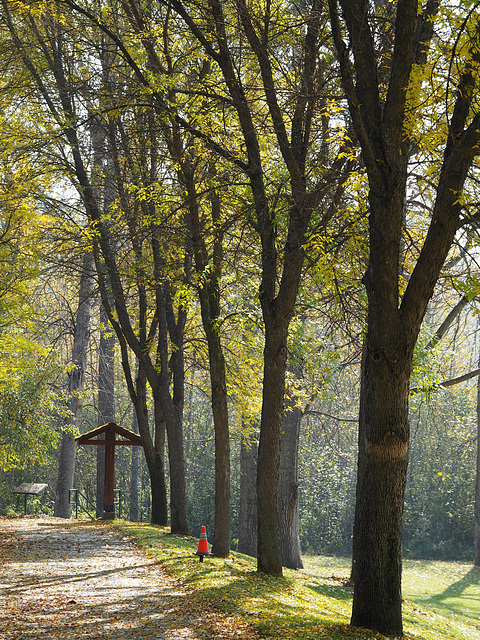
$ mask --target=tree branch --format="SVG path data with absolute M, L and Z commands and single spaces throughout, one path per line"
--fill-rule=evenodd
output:
M 427 346 L 430 349 L 436 346 L 438 343 L 444 336 L 454 321 L 460 314 L 464 308 L 468 305 L 470 301 L 464 296 L 463 296 L 457 304 L 453 307 L 439 327 L 429 342 Z
M 332 30 L 332 35 L 340 67 L 341 79 L 346 98 L 348 102 L 350 114 L 359 143 L 361 148 L 364 161 L 369 170 L 376 173 L 377 169 L 374 154 L 362 115 L 361 106 L 361 101 L 357 93 L 354 78 L 354 74 L 347 47 L 343 39 L 341 26 L 338 11 L 337 0 L 329 0 L 330 19 Z
M 412 395 L 424 391 L 436 391 L 441 388 L 445 388 L 456 385 L 469 380 L 475 377 L 480 375 L 480 367 L 468 373 L 458 377 L 435 384 L 431 387 L 426 388 L 422 387 L 417 387 L 411 388 L 409 394 Z

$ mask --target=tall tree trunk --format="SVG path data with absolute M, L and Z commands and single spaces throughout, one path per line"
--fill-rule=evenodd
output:
M 140 517 L 139 504 L 139 447 L 132 447 L 131 462 L 130 493 L 130 511 L 129 515 L 130 521 L 135 522 L 139 521 Z M 132 419 L 132 432 L 139 434 L 138 425 L 138 421 L 136 412 L 134 409 Z
M 231 536 L 230 489 L 230 443 L 227 384 L 226 379 L 226 366 L 220 334 L 221 296 L 220 292 L 221 274 L 224 258 L 221 207 L 221 200 L 216 190 L 212 188 L 210 197 L 213 226 L 215 233 L 213 244 L 212 268 L 208 272 L 207 265 L 205 241 L 200 232 L 200 222 L 198 218 L 198 206 L 195 207 L 196 219 L 192 226 L 195 230 L 194 246 L 197 268 L 202 270 L 204 277 L 203 284 L 200 288 L 199 295 L 202 313 L 202 320 L 207 339 L 211 388 L 211 400 L 215 434 L 215 524 L 212 548 L 214 556 L 227 557 L 230 550 Z
M 143 448 L 149 473 L 152 499 L 151 504 L 152 509 L 151 514 L 151 523 L 165 526 L 168 521 L 168 510 L 163 451 L 163 441 L 161 447 L 158 449 L 158 441 L 152 441 L 149 424 L 148 417 L 146 394 L 146 376 L 142 365 L 140 362 L 136 383 L 135 408 L 136 410 L 139 432 L 142 438 Z
M 59 460 L 59 466 L 55 497 L 54 516 L 70 519 L 72 507 L 69 503 L 69 490 L 74 487 L 74 479 L 77 448 L 74 431 L 79 429 L 81 421 L 82 409 L 82 395 L 84 388 L 88 345 L 90 333 L 91 298 L 94 286 L 94 276 L 93 255 L 89 253 L 84 255 L 81 275 L 79 295 L 79 304 L 75 320 L 72 353 L 72 368 L 69 374 L 68 388 L 69 398 L 68 402 L 69 416 L 62 437 Z
M 359 426 L 359 449 L 352 573 L 355 585 L 351 622 L 353 626 L 367 627 L 385 634 L 399 636 L 403 634 L 401 610 L 401 532 L 409 443 L 408 400 L 413 353 L 426 310 L 459 226 L 464 185 L 480 140 L 480 114 L 472 112 L 473 98 L 477 95 L 478 71 L 467 62 L 458 75 L 458 85 L 452 113 L 448 117 L 442 166 L 439 171 L 434 208 L 421 250 L 403 295 L 399 287 L 404 231 L 409 222 L 404 209 L 408 175 L 408 161 L 412 146 L 406 126 L 407 118 L 413 118 L 418 105 L 407 100 L 413 66 L 418 71 L 425 64 L 439 4 L 434 0 L 425 4 L 420 14 L 418 0 L 405 0 L 394 4 L 394 30 L 383 33 L 390 49 L 387 77 L 377 49 L 378 37 L 370 4 L 361 0 L 339 0 L 345 25 L 341 25 L 336 0 L 329 0 L 331 24 L 343 85 L 351 116 L 361 147 L 369 184 L 369 263 L 364 282 L 368 298 L 367 328 L 362 365 Z M 349 44 L 342 41 L 345 28 L 349 35 Z
M 77 446 L 75 439 L 75 434 L 71 431 L 63 431 L 59 457 L 59 465 L 55 497 L 54 516 L 64 518 L 70 518 L 72 507 L 69 503 L 69 490 L 74 487 Z
M 303 569 L 299 532 L 299 496 L 298 473 L 298 450 L 302 412 L 291 395 L 287 394 L 284 413 L 280 452 L 279 483 L 278 495 L 279 513 L 280 543 L 283 566 L 293 569 Z
M 282 572 L 282 561 L 280 547 L 278 508 L 278 485 L 280 454 L 280 444 L 286 369 L 288 322 L 282 322 L 280 327 L 275 326 L 276 322 L 265 313 L 265 326 L 266 332 L 265 341 L 262 414 L 258 453 L 257 490 L 258 545 L 257 558 L 258 571 L 279 576 Z
M 168 522 L 168 511 L 165 476 L 163 449 L 164 440 L 162 446 L 158 446 L 158 436 L 153 441 L 149 424 L 147 402 L 147 378 L 143 360 L 138 361 L 137 375 L 134 383 L 128 356 L 128 346 L 122 331 L 117 330 L 116 334 L 119 340 L 122 365 L 130 397 L 135 409 L 138 431 L 141 437 L 149 475 L 152 500 L 151 520 L 152 524 L 166 526 Z M 157 421 L 157 411 L 154 419 Z
M 377 629 L 386 634 L 396 634 L 402 630 L 401 591 L 401 540 L 404 499 L 408 458 L 409 427 L 408 414 L 408 391 L 410 376 L 411 357 L 400 357 L 400 353 L 406 352 L 395 339 L 395 334 L 390 336 L 390 344 L 384 342 L 385 332 L 375 334 L 371 329 L 366 336 L 367 344 L 362 365 L 362 385 L 360 399 L 358 464 L 354 529 L 352 556 L 352 579 L 355 585 L 355 595 L 352 613 L 352 625 Z
M 187 535 L 189 532 L 186 513 L 186 487 L 185 464 L 183 441 L 183 429 L 182 420 L 171 405 L 169 413 L 165 418 L 166 428 L 168 440 L 168 454 L 170 473 L 170 515 L 171 529 L 172 533 Z M 157 390 L 158 396 L 165 395 L 165 391 Z M 152 491 L 152 519 L 153 517 L 154 496 Z M 166 405 L 162 401 L 162 407 Z
M 115 335 L 109 323 L 107 311 L 102 303 L 100 309 L 100 334 L 98 379 L 97 418 L 99 426 L 115 421 L 114 392 L 115 377 L 114 364 Z M 108 221 L 115 198 L 114 179 L 114 169 L 111 150 L 108 144 L 105 128 L 101 126 L 96 118 L 91 119 L 90 128 L 93 152 L 92 175 L 95 195 L 104 212 L 106 221 Z M 105 446 L 97 446 L 96 477 L 96 507 L 97 515 L 102 515 L 104 511 L 105 463 Z M 108 66 L 107 61 L 103 59 L 103 81 L 108 84 Z
M 222 72 L 242 132 L 247 162 L 228 152 L 226 156 L 247 174 L 253 198 L 256 218 L 254 226 L 261 239 L 261 257 L 262 261 L 260 295 L 265 331 L 263 405 L 258 460 L 257 490 L 258 546 L 257 566 L 259 571 L 278 575 L 282 573 L 281 556 L 279 547 L 277 489 L 288 330 L 293 313 L 303 265 L 303 247 L 312 212 L 323 196 L 321 189 L 314 189 L 311 194 L 307 193 L 305 162 L 310 145 L 312 116 L 317 98 L 316 87 L 319 76 L 319 34 L 321 3 L 315 1 L 305 14 L 305 41 L 300 45 L 302 49 L 301 62 L 298 67 L 299 84 L 292 99 L 293 110 L 287 119 L 282 106 L 285 97 L 279 95 L 274 74 L 269 41 L 270 35 L 268 26 L 260 39 L 256 26 L 257 17 L 244 0 L 236 0 L 235 7 L 242 30 L 256 60 L 258 73 L 270 115 L 276 142 L 290 180 L 290 187 L 287 237 L 280 257 L 275 206 L 267 193 L 265 174 L 267 164 L 263 164 L 260 135 L 255 118 L 255 109 L 249 101 L 237 68 L 236 51 L 229 48 L 230 38 L 226 28 L 228 21 L 224 14 L 224 3 L 219 0 L 212 0 L 209 5 L 210 13 L 208 18 L 216 38 L 217 51 L 210 46 L 208 38 L 202 38 L 200 42 L 208 56 L 213 55 Z M 192 16 L 189 20 L 190 27 L 196 21 Z M 196 29 L 196 35 L 202 32 L 203 26 Z M 265 26 L 270 21 L 265 16 Z
M 186 482 L 183 429 L 184 383 L 183 356 L 183 322 L 180 323 L 180 336 L 175 336 L 175 332 L 169 328 L 169 317 L 171 326 L 172 313 L 171 298 L 168 290 L 161 287 L 157 287 L 157 298 L 158 338 L 157 345 L 157 365 L 155 369 L 149 367 L 149 380 L 154 400 L 155 421 L 156 429 L 160 429 L 161 425 L 165 424 L 168 442 L 168 450 L 170 481 L 170 520 L 172 533 L 189 534 L 187 519 L 186 500 Z M 181 378 L 175 386 L 173 396 L 170 390 L 171 362 L 168 357 L 168 346 L 169 338 L 178 340 L 181 359 L 181 372 L 176 366 L 173 373 L 181 374 Z M 155 250 L 157 237 L 154 243 L 154 255 L 159 253 Z M 154 509 L 152 492 L 152 517 Z M 180 393 L 177 385 L 181 386 Z
M 220 337 L 217 333 L 215 340 L 209 339 L 210 366 L 212 397 L 212 409 L 214 417 L 215 433 L 215 523 L 212 552 L 216 557 L 227 557 L 230 551 L 231 533 L 230 490 L 230 445 L 225 364 L 223 353 L 220 343 Z M 213 341 L 216 346 L 212 348 Z
M 476 409 L 477 423 L 477 445 L 476 468 L 475 496 L 474 511 L 474 518 L 475 522 L 474 527 L 475 547 L 475 555 L 474 562 L 475 566 L 480 566 L 480 375 L 477 379 L 477 405 Z M 478 368 L 480 368 L 480 340 L 479 343 L 479 351 Z
M 243 437 L 241 442 L 240 463 L 240 496 L 239 519 L 239 534 L 237 551 L 244 554 L 256 557 L 258 544 L 257 535 L 257 507 L 256 484 L 258 447 L 256 439 L 252 438 L 247 440 Z
M 198 282 L 198 290 L 203 328 L 205 332 L 208 347 L 211 399 L 215 437 L 215 510 L 212 552 L 217 557 L 227 557 L 230 550 L 231 536 L 230 489 L 230 445 L 226 367 L 219 327 L 221 308 L 220 282 L 223 265 L 223 228 L 220 197 L 212 185 L 210 194 L 213 244 L 212 256 L 208 253 L 205 232 L 205 225 L 201 217 L 195 170 L 195 161 L 185 152 L 179 131 L 175 129 L 171 147 L 172 156 L 182 160 L 178 162 L 180 180 L 186 191 L 188 199 L 187 225 L 190 231 L 195 266 Z
M 401 603 L 401 540 L 404 497 L 408 459 L 409 431 L 408 404 L 409 385 L 413 354 L 412 329 L 403 323 L 404 319 L 398 307 L 398 248 L 400 244 L 404 205 L 406 167 L 404 163 L 404 180 L 398 178 L 401 169 L 391 173 L 386 169 L 379 182 L 371 180 L 369 197 L 370 209 L 370 259 L 364 281 L 369 303 L 365 344 L 362 363 L 359 417 L 359 444 L 355 514 L 352 556 L 353 561 L 352 576 L 355 586 L 354 602 L 352 610 L 352 625 L 374 629 L 386 634 L 403 634 Z
M 115 335 L 109 324 L 108 317 L 102 305 L 100 309 L 100 333 L 99 356 L 98 387 L 98 397 L 97 401 L 98 423 L 100 425 L 115 421 L 115 378 L 114 363 Z M 96 474 L 97 478 L 96 499 L 96 504 L 97 514 L 102 514 L 104 510 L 105 458 L 105 446 L 97 446 L 97 461 Z

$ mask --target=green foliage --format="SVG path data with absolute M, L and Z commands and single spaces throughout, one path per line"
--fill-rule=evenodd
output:
M 451 391 L 440 391 L 428 400 L 417 398 L 412 402 L 412 442 L 405 508 L 404 551 L 406 557 L 446 559 L 473 558 L 473 503 L 475 490 L 476 430 L 474 395 L 468 388 Z
M 304 441 L 304 447 L 310 447 L 310 454 L 303 448 L 301 452 L 300 477 L 301 490 L 300 499 L 300 534 L 303 551 L 345 554 L 350 553 L 354 506 L 355 470 L 353 459 L 343 458 L 336 455 L 328 445 L 328 434 L 324 432 L 324 445 L 314 443 L 310 437 Z
M 439 349 L 432 345 L 432 340 L 434 340 L 434 333 L 431 326 L 424 324 L 416 344 L 413 362 L 411 382 L 411 388 L 417 388 L 426 394 L 438 387 L 439 383 L 445 379 L 444 375 L 445 367 L 453 358 L 455 354 L 444 349 L 442 344 Z
M 4 357 L 0 371 L 0 469 L 7 470 L 14 467 L 21 468 L 34 461 L 40 465 L 45 464 L 49 453 L 58 440 L 58 433 L 55 428 L 62 414 L 62 401 L 58 393 L 52 387 L 50 383 L 59 369 L 46 362 L 34 349 L 33 344 L 28 355 L 20 350 L 13 340 L 6 341 L 4 336 L 1 342 L 4 349 L 8 343 L 10 359 L 17 355 L 15 366 L 8 367 Z M 22 344 L 24 350 L 26 345 Z

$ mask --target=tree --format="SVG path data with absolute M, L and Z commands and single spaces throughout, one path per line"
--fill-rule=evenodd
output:
M 313 125 L 322 118 L 319 103 L 328 99 L 317 91 L 318 79 L 325 77 L 320 51 L 324 23 L 320 3 L 290 11 L 286 6 L 279 7 L 278 19 L 285 27 L 277 30 L 268 6 L 264 12 L 239 0 L 232 5 L 216 0 L 202 6 L 202 17 L 197 19 L 197 7 L 174 0 L 172 6 L 201 46 L 208 61 L 220 74 L 223 96 L 216 92 L 212 97 L 231 107 L 228 112 L 235 115 L 235 134 L 239 140 L 238 151 L 232 153 L 228 145 L 217 143 L 217 132 L 200 130 L 175 114 L 176 120 L 247 177 L 251 193 L 253 215 L 248 216 L 258 235 L 261 252 L 261 274 L 260 297 L 265 333 L 263 399 L 258 461 L 258 570 L 266 573 L 282 574 L 279 539 L 277 489 L 287 352 L 287 337 L 302 274 L 305 246 L 313 213 L 319 227 L 327 225 L 336 210 L 325 206 L 325 202 L 335 189 L 333 176 L 341 175 L 347 163 L 344 149 L 335 156 L 338 146 L 333 143 L 333 152 L 325 142 L 320 171 L 307 167 L 307 156 L 311 150 Z M 294 70 L 287 73 L 286 47 L 291 50 Z M 282 36 L 287 33 L 298 35 L 291 43 Z M 271 159 L 275 155 L 282 160 L 281 170 Z M 305 25 L 303 31 L 292 28 L 299 22 Z M 203 96 L 206 90 L 200 83 L 198 90 Z M 284 73 L 290 83 L 281 82 Z M 260 77 L 261 99 L 257 92 Z M 238 59 L 238 51 L 242 51 L 242 60 Z
M 299 532 L 299 498 L 298 469 L 298 452 L 302 412 L 298 404 L 298 399 L 289 391 L 286 398 L 282 429 L 280 453 L 278 498 L 279 502 L 280 543 L 283 566 L 293 569 L 303 568 Z
M 99 362 L 98 365 L 98 393 L 97 400 L 98 422 L 99 426 L 115 421 L 115 373 L 114 366 L 115 340 L 115 335 L 111 328 L 109 328 L 107 315 L 102 306 L 100 310 L 100 337 L 98 353 Z M 97 453 L 97 490 L 96 503 L 97 513 L 103 514 L 105 477 L 105 447 L 100 445 L 96 447 Z M 132 447 L 132 451 L 138 452 L 136 447 Z
M 54 410 L 65 402 L 65 398 L 55 385 L 64 373 L 59 364 L 61 359 L 42 345 L 43 333 L 38 329 L 42 311 L 34 288 L 42 272 L 48 221 L 42 217 L 42 201 L 51 184 L 45 165 L 32 162 L 29 134 L 34 134 L 29 124 L 31 116 L 39 113 L 24 105 L 17 90 L 23 86 L 23 79 L 18 68 L 12 61 L 5 43 L 0 42 L 3 80 L 0 94 L 0 352 L 0 469 L 22 469 L 29 465 L 44 463 L 50 450 L 58 444 L 58 435 L 55 426 L 59 413 L 64 418 L 64 412 Z
M 172 61 L 169 51 L 165 64 L 159 63 L 149 22 L 152 18 L 150 10 L 143 11 L 137 2 L 124 3 L 125 14 L 135 27 L 149 63 L 145 66 L 112 27 L 106 25 L 94 12 L 70 0 L 64 3 L 87 17 L 112 39 L 133 71 L 136 78 L 152 97 L 152 106 L 160 117 L 178 126 L 247 177 L 251 194 L 248 218 L 257 232 L 262 253 L 260 296 L 265 332 L 263 403 L 258 465 L 259 537 L 258 569 L 268 573 L 281 574 L 281 561 L 279 547 L 277 491 L 288 329 L 293 314 L 303 267 L 304 248 L 314 210 L 315 227 L 324 228 L 333 217 L 336 207 L 326 205 L 330 200 L 336 203 L 349 170 L 349 143 L 342 143 L 343 134 L 328 128 L 329 78 L 321 54 L 325 16 L 318 1 L 303 9 L 279 6 L 278 21 L 283 27 L 278 29 L 268 7 L 262 12 L 239 0 L 232 5 L 219 1 L 204 4 L 200 12 L 188 3 L 174 2 L 166 9 L 165 23 L 172 26 L 172 37 L 194 38 L 200 48 L 201 69 L 194 55 L 190 73 L 182 73 L 187 82 L 178 86 L 169 79 L 164 89 L 164 78 Z M 228 127 L 224 127 L 225 118 L 205 118 L 208 125 L 205 129 L 187 107 L 179 109 L 176 100 L 171 101 L 173 85 L 176 98 L 180 95 L 204 97 L 218 103 L 223 114 L 228 113 Z M 318 121 L 322 139 L 315 162 L 307 169 L 307 159 L 313 144 L 313 126 Z M 172 8 L 184 24 L 183 31 L 170 12 Z M 261 78 L 261 110 L 259 104 L 257 78 Z M 210 69 L 221 89 L 209 82 Z M 225 400 L 214 404 L 225 413 Z M 289 28 L 301 23 L 307 25 L 305 30 Z M 281 170 L 272 159 L 282 157 Z M 243 52 L 242 64 L 237 58 L 239 49 Z M 236 149 L 231 151 L 231 142 L 237 140 Z M 292 42 L 286 34 L 295 34 Z M 293 71 L 287 69 L 293 60 Z
M 194 173 L 190 158 L 184 153 L 180 177 L 187 190 L 188 204 L 187 222 L 191 234 L 202 320 L 208 346 L 212 412 L 215 430 L 215 524 L 212 551 L 214 555 L 225 557 L 229 555 L 231 534 L 230 493 L 230 442 L 227 395 L 226 366 L 220 331 L 220 283 L 223 264 L 223 247 L 224 225 L 221 214 L 222 210 L 220 198 L 214 187 L 211 187 L 210 200 L 211 224 L 213 239 L 210 257 L 203 229 L 206 225 L 200 210 L 197 189 L 193 181 Z
M 480 375 L 477 379 L 477 392 L 476 413 L 477 435 L 476 473 L 475 490 L 474 515 L 474 550 L 475 554 L 474 561 L 475 566 L 480 566 Z M 479 354 L 478 367 L 480 370 L 480 356 Z
M 56 381 L 62 372 L 56 361 L 48 357 L 47 352 L 25 335 L 19 335 L 18 328 L 13 336 L 3 333 L 0 342 L 4 354 L 0 368 L 0 471 L 13 471 L 15 475 L 21 469 L 40 468 L 47 464 L 53 450 L 58 444 L 58 432 L 56 428 L 60 414 L 63 420 L 63 412 L 58 412 L 58 407 L 65 403 L 65 397 L 52 388 L 52 381 Z
M 108 316 L 102 304 L 100 310 L 100 337 L 98 355 L 98 395 L 97 400 L 98 426 L 115 421 L 115 380 L 114 363 L 115 335 L 109 325 Z M 92 180 L 96 186 L 96 199 L 103 204 L 104 213 L 107 218 L 114 203 L 115 195 L 112 181 L 113 163 L 106 139 L 105 131 L 100 128 L 96 119 L 92 119 L 90 129 L 91 133 L 93 157 L 93 170 Z M 96 506 L 97 514 L 102 515 L 104 510 L 105 468 L 105 446 L 96 446 L 97 465 Z M 103 79 L 106 83 L 108 76 L 104 65 Z M 101 434 L 99 438 L 105 437 Z
M 82 413 L 82 397 L 84 385 L 88 344 L 90 337 L 90 321 L 93 290 L 95 286 L 93 256 L 90 251 L 84 255 L 79 288 L 79 303 L 74 323 L 71 368 L 68 374 L 68 406 L 69 414 L 66 420 L 66 427 L 63 432 L 59 456 L 59 466 L 55 497 L 55 517 L 70 518 L 72 506 L 69 499 L 69 490 L 74 487 L 74 480 L 77 445 L 75 439 L 75 435 L 78 431 Z
M 258 544 L 257 539 L 257 510 L 256 487 L 257 461 L 257 443 L 253 436 L 248 439 L 241 437 L 240 468 L 240 494 L 239 517 L 239 535 L 237 549 L 240 553 L 256 557 Z
M 454 46 L 450 53 L 458 69 L 455 79 L 457 88 L 452 111 L 443 115 L 443 156 L 436 177 L 433 211 L 415 267 L 405 276 L 403 260 L 403 233 L 409 222 L 405 206 L 410 155 L 416 140 L 412 124 L 420 112 L 420 98 L 417 90 L 440 3 L 430 0 L 420 12 L 417 0 L 402 0 L 394 5 L 372 7 L 365 0 L 339 0 L 350 43 L 345 43 L 336 0 L 329 0 L 331 22 L 344 90 L 369 181 L 369 263 L 364 279 L 368 300 L 368 315 L 362 367 L 359 421 L 359 447 L 357 493 L 353 543 L 353 573 L 355 589 L 351 624 L 395 635 L 402 635 L 401 598 L 401 529 L 409 443 L 408 394 L 414 348 L 427 307 L 461 221 L 462 193 L 480 141 L 480 116 L 474 96 L 479 79 L 478 36 L 471 13 L 466 15 L 463 34 L 466 39 L 462 53 Z M 384 52 L 376 49 L 378 42 L 385 46 Z M 402 276 L 407 278 L 406 287 L 402 286 Z
M 8 5 L 4 4 L 7 27 L 20 59 L 35 85 L 40 98 L 48 108 L 53 125 L 58 127 L 61 139 L 66 146 L 59 156 L 64 160 L 68 157 L 64 167 L 81 196 L 90 227 L 89 239 L 93 247 L 102 302 L 120 343 L 121 358 L 130 395 L 135 405 L 152 483 L 153 503 L 152 516 L 153 522 L 165 524 L 163 452 L 159 451 L 151 437 L 146 408 L 146 379 L 153 391 L 156 429 L 167 427 L 169 443 L 172 530 L 178 533 L 187 533 L 182 425 L 183 395 L 180 381 L 174 375 L 174 392 L 170 393 L 169 331 L 176 359 L 182 352 L 181 343 L 186 315 L 182 299 L 178 305 L 178 315 L 174 311 L 175 300 L 170 286 L 163 252 L 168 245 L 167 237 L 161 238 L 160 226 L 156 221 L 154 205 L 131 196 L 131 191 L 124 181 L 126 168 L 128 178 L 144 179 L 137 187 L 148 187 L 157 170 L 155 136 L 151 126 L 146 128 L 150 135 L 139 146 L 140 162 L 136 163 L 130 149 L 119 145 L 129 139 L 121 119 L 109 110 L 106 103 L 96 101 L 105 97 L 86 81 L 78 84 L 83 72 L 78 68 L 78 76 L 70 75 L 79 63 L 75 38 L 81 32 L 72 24 L 73 41 L 68 39 L 66 30 L 54 14 L 45 14 L 36 23 L 37 15 L 26 9 L 27 17 L 33 20 L 22 23 L 23 11 L 11 16 Z M 94 179 L 88 172 L 89 150 L 83 144 L 85 131 L 80 113 L 94 113 L 106 132 L 111 155 L 114 159 L 117 201 L 124 216 L 117 225 L 110 224 L 115 216 L 105 217 Z M 133 261 L 121 272 L 122 261 L 116 249 L 119 236 L 131 242 Z M 93 32 L 88 40 L 90 23 L 84 21 L 83 41 L 90 46 L 94 59 L 98 50 L 98 32 Z M 30 37 L 36 39 L 44 56 L 38 59 L 31 57 L 26 43 Z M 130 364 L 131 351 L 139 362 L 139 372 L 135 384 Z M 133 297 L 129 294 L 136 288 L 138 311 L 130 313 Z M 147 286 L 152 283 L 152 307 L 148 305 Z M 141 124 L 148 122 L 148 111 L 138 107 L 142 115 Z M 114 100 L 119 95 L 112 91 L 108 95 Z M 155 337 L 157 349 L 152 355 L 152 347 Z M 100 116 L 104 109 L 107 115 L 105 119 Z M 148 253 L 152 261 L 145 261 Z M 139 121 L 134 118 L 128 123 Z

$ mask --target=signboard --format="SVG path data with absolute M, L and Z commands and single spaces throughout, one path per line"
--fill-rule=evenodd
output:
M 33 483 L 24 483 L 13 489 L 13 493 L 20 494 L 41 495 L 48 486 L 47 484 Z
M 27 515 L 27 495 L 41 495 L 49 485 L 40 483 L 23 483 L 11 491 L 15 494 L 24 494 L 24 515 Z

